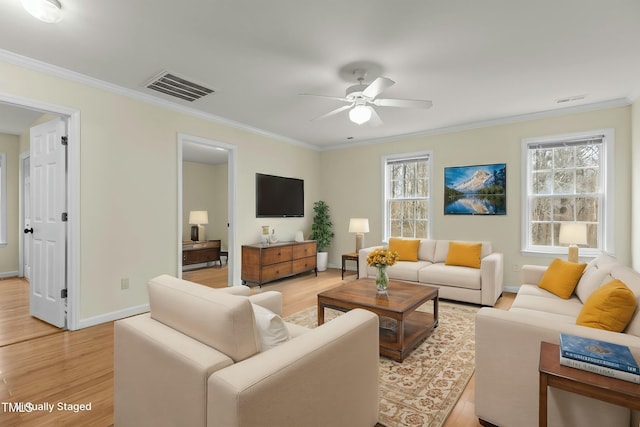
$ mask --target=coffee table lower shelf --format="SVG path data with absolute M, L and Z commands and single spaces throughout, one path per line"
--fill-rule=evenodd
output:
M 381 327 L 380 330 L 380 354 L 401 362 L 409 355 L 411 351 L 420 345 L 420 343 L 426 339 L 438 324 L 437 319 L 435 321 L 433 315 L 429 313 L 417 312 L 412 312 L 404 322 L 404 348 L 397 338 L 397 331 Z

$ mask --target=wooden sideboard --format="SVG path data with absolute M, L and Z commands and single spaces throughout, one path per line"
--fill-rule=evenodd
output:
M 219 262 L 221 266 L 220 256 L 221 244 L 221 240 L 206 240 L 208 241 L 188 242 L 183 242 L 182 253 L 182 262 L 183 266 L 195 264 L 214 262 Z
M 253 283 L 260 285 L 271 281 L 309 271 L 314 271 L 317 277 L 316 258 L 317 244 L 315 240 L 299 242 L 283 242 L 271 244 L 242 245 L 242 277 L 243 284 Z

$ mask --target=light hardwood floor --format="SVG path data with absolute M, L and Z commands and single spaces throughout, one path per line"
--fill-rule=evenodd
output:
M 60 330 L 28 316 L 28 283 L 21 279 L 0 279 L 0 426 L 112 426 L 113 419 L 113 323 L 111 322 L 73 332 Z M 255 292 L 275 290 L 283 293 L 283 315 L 287 316 L 315 304 L 317 293 L 335 286 L 341 282 L 340 270 L 330 269 L 316 276 L 312 273 L 251 289 Z M 445 424 L 445 427 L 480 426 L 474 414 L 474 378 L 473 376 Z M 11 413 L 3 402 L 60 403 L 74 404 L 91 403 L 91 411 L 60 411 L 56 409 L 52 412 Z M 225 287 L 227 280 L 227 267 L 190 271 L 183 274 L 184 279 L 215 287 Z M 496 304 L 497 308 L 508 309 L 513 301 L 514 294 L 506 294 Z M 356 275 L 345 276 L 345 281 L 354 280 Z

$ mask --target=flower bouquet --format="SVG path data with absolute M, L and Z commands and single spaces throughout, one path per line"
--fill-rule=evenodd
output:
M 387 294 L 388 282 L 387 267 L 395 264 L 399 259 L 399 254 L 395 251 L 391 251 L 387 248 L 377 248 L 368 254 L 366 261 L 369 266 L 374 266 L 377 268 L 376 281 L 376 285 L 379 294 Z

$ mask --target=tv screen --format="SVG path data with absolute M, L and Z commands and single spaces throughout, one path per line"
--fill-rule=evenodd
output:
M 282 177 L 257 173 L 256 176 L 256 217 L 304 217 L 304 181 L 301 179 Z

